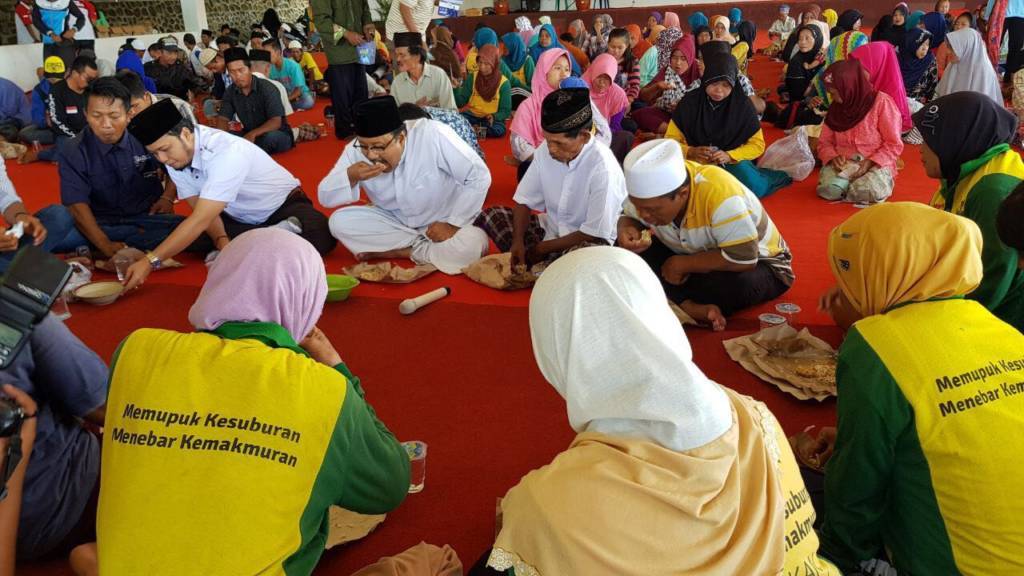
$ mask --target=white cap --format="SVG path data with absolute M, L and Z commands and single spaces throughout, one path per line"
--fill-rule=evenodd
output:
M 624 171 L 628 193 L 632 198 L 647 199 L 658 197 L 675 191 L 687 182 L 688 176 L 681 147 L 678 142 L 668 139 L 657 139 L 640 144 L 628 154 L 624 162 Z
M 286 23 L 282 23 L 280 27 L 286 33 L 291 33 L 292 29 L 290 25 Z
M 130 44 L 133 50 L 140 51 L 145 51 L 147 48 L 146 44 L 139 38 L 134 38 Z
M 297 40 L 293 40 L 288 43 L 288 49 L 301 49 L 303 48 L 302 43 Z

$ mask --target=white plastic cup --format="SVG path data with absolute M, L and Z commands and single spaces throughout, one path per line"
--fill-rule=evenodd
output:
M 409 493 L 416 493 L 420 492 L 424 489 L 425 481 L 427 449 L 427 443 L 420 441 L 409 441 L 402 443 L 410 460 L 410 480 Z

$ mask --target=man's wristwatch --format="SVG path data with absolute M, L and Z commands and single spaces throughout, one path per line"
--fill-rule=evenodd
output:
M 150 264 L 153 270 L 157 270 L 161 268 L 163 263 L 161 258 L 158 257 L 154 252 L 150 251 L 145 254 L 145 257 Z

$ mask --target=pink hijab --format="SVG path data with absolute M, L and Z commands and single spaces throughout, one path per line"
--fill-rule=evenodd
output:
M 615 77 L 618 72 L 618 66 L 616 58 L 606 53 L 598 56 L 591 64 L 582 77 L 591 87 L 590 95 L 593 103 L 605 118 L 611 120 L 614 116 L 628 109 L 629 103 L 625 90 L 615 83 Z M 612 83 L 603 93 L 598 93 L 594 87 L 596 79 L 602 75 L 607 75 Z
M 541 54 L 537 61 L 531 82 L 531 96 L 522 102 L 516 111 L 511 126 L 511 131 L 527 141 L 531 146 L 538 147 L 543 140 L 543 135 L 541 127 L 541 109 L 544 98 L 555 90 L 549 84 L 546 76 L 559 57 L 564 57 L 571 62 L 569 53 L 561 48 L 550 48 Z
M 869 74 L 871 83 L 876 90 L 886 93 L 891 97 L 899 109 L 902 119 L 902 132 L 907 132 L 913 128 L 904 85 L 897 55 L 893 46 L 887 41 L 878 41 L 866 44 L 856 49 L 851 53 L 851 57 L 858 60 Z
M 228 322 L 272 322 L 283 326 L 297 343 L 302 341 L 315 326 L 322 313 L 327 291 L 325 267 L 322 258 L 308 241 L 291 232 L 272 227 L 252 230 L 241 234 L 229 243 L 212 265 L 200 294 L 189 313 L 189 321 L 198 330 L 213 330 Z
M 662 25 L 668 28 L 673 28 L 681 29 L 680 19 L 677 13 L 673 12 L 666 12 L 663 20 Z

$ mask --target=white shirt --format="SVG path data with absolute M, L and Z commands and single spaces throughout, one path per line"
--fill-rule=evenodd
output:
M 282 83 L 276 80 L 271 79 L 263 74 L 256 72 L 252 72 L 253 76 L 269 81 L 276 86 L 280 94 L 286 117 L 293 114 L 294 110 L 288 98 L 288 92 Z M 226 87 L 232 85 L 226 83 Z
M 428 100 L 428 106 L 458 110 L 449 76 L 439 67 L 429 64 L 425 64 L 423 73 L 418 82 L 414 84 L 407 71 L 395 75 L 391 88 L 391 94 L 396 100 L 398 104 L 409 103 L 417 104 L 420 99 L 424 98 Z
M 617 235 L 617 222 L 627 195 L 623 172 L 610 149 L 591 137 L 578 156 L 567 164 L 551 158 L 546 140 L 535 151 L 532 163 L 518 186 L 513 199 L 516 203 L 528 206 L 531 210 L 544 212 L 547 217 L 540 219 L 546 230 L 545 240 L 562 237 L 577 231 L 613 243 Z
M 608 122 L 597 108 L 592 102 L 591 104 L 594 127 L 594 137 L 599 142 L 609 147 L 613 136 Z M 512 151 L 515 158 L 522 162 L 530 159 L 534 154 L 536 149 L 527 140 L 515 133 L 511 131 L 510 142 Z
M 84 2 L 80 0 L 74 0 L 74 2 L 78 8 L 82 13 L 84 17 L 84 26 L 75 35 L 76 40 L 96 40 L 96 34 L 87 8 Z
M 353 145 L 347 146 L 335 166 L 319 185 L 318 198 L 322 205 L 331 208 L 355 202 L 360 198 L 360 184 L 374 205 L 393 214 L 405 225 L 411 228 L 419 228 L 441 221 L 460 227 L 470 225 L 481 209 L 491 183 L 491 175 L 484 161 L 447 125 L 433 120 L 419 119 L 406 122 L 407 136 L 404 152 L 398 166 L 392 171 L 361 182 L 350 182 L 347 173 L 349 166 L 368 159 Z
M 410 31 L 406 25 L 400 11 L 400 4 L 412 9 L 412 17 L 418 33 L 425 36 L 428 25 L 435 12 L 434 0 L 397 0 L 392 3 L 389 12 L 385 26 L 386 35 L 393 40 L 396 33 L 406 32 Z
M 184 199 L 194 197 L 227 203 L 224 212 L 239 222 L 256 225 L 264 223 L 284 202 L 293 191 L 300 186 L 300 181 L 278 164 L 264 151 L 249 141 L 222 131 L 201 125 L 195 125 L 195 152 L 191 165 L 181 171 L 168 167 L 168 173 L 176 185 L 179 198 Z
M 18 195 L 12 182 L 7 173 L 5 162 L 0 161 L 0 214 L 2 214 L 13 204 L 22 201 Z

